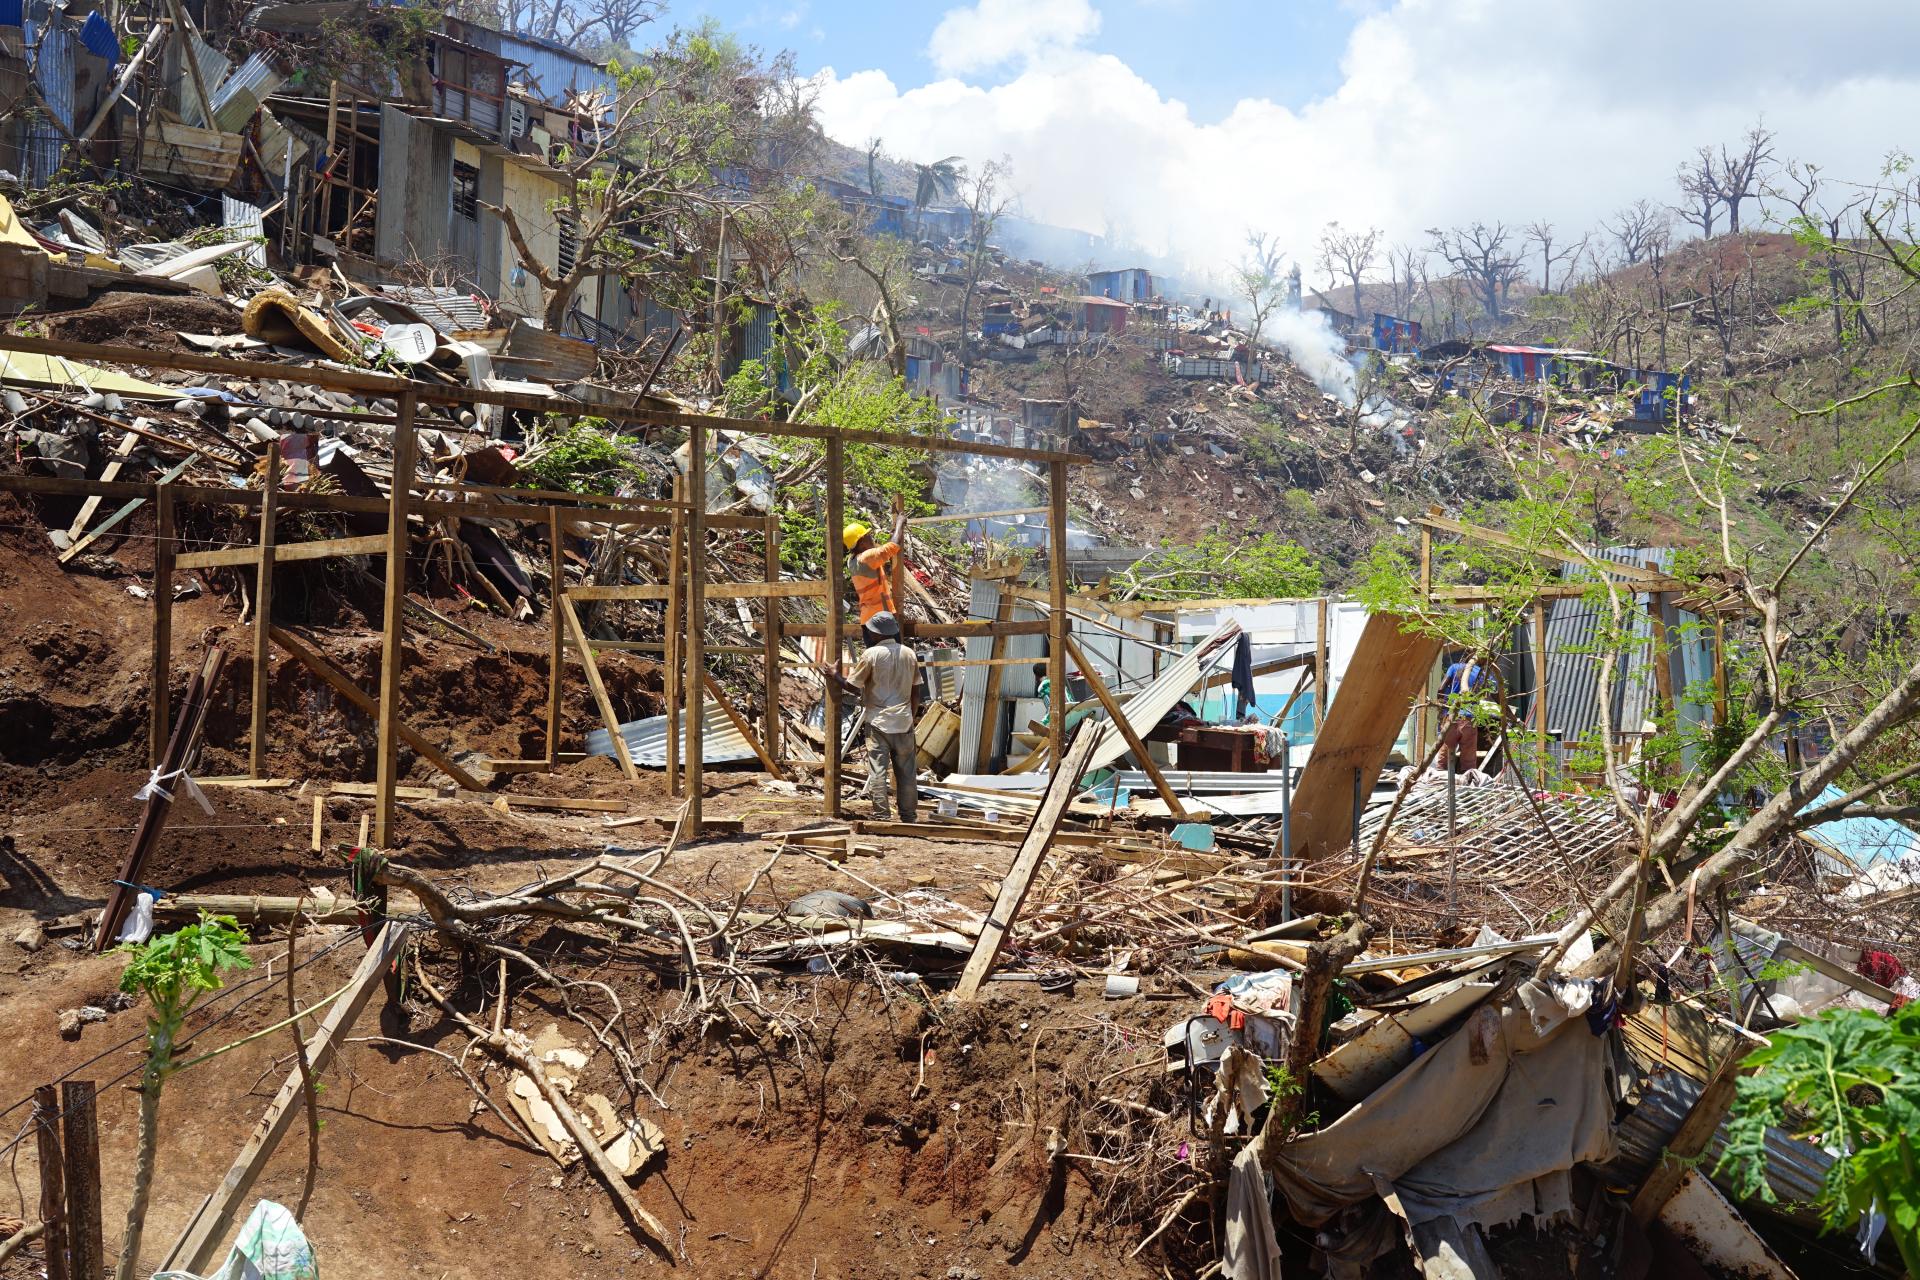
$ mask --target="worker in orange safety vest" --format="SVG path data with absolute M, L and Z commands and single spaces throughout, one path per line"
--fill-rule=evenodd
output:
M 876 615 L 883 612 L 899 614 L 892 587 L 891 569 L 901 550 L 900 543 L 904 536 L 906 521 L 903 498 L 896 494 L 892 505 L 896 516 L 891 539 L 884 544 L 875 544 L 868 526 L 856 522 L 847 524 L 843 532 L 843 544 L 849 559 L 848 572 L 857 594 L 859 618 L 863 627 Z

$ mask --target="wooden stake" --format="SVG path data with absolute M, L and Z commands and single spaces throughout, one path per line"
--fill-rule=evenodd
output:
M 1067 605 L 1068 579 L 1067 544 L 1067 471 L 1064 463 L 1049 463 L 1048 497 L 1049 501 L 1049 669 L 1050 690 L 1048 741 L 1051 761 L 1059 762 L 1063 757 L 1067 711 L 1066 666 L 1066 646 L 1069 624 Z
M 1329 693 L 1327 680 L 1329 604 L 1325 597 L 1316 600 L 1317 610 L 1316 637 L 1314 656 L 1314 723 L 1316 734 L 1325 723 Z
M 826 440 L 826 541 L 827 614 L 822 659 L 837 676 L 842 668 L 842 633 L 844 626 L 845 558 L 841 538 L 845 524 L 844 501 L 844 442 L 837 436 Z M 841 815 L 841 755 L 842 715 L 841 694 L 834 680 L 826 680 L 823 755 L 823 783 L 827 816 L 836 818 Z
M 989 660 L 997 664 L 989 668 L 982 714 L 983 720 L 976 750 L 974 773 L 986 774 L 989 770 L 1001 720 L 1000 710 L 1003 669 L 999 663 L 1005 659 L 1007 637 L 996 633 L 991 639 Z M 1010 623 L 1017 598 L 1009 580 L 1000 584 L 999 602 L 996 611 L 996 623 Z
M 669 527 L 668 554 L 668 590 L 664 634 L 666 673 L 665 681 L 666 725 L 666 772 L 670 797 L 682 795 L 681 762 L 682 725 L 683 617 L 682 603 L 684 586 L 685 525 L 680 506 L 676 505 Z M 676 504 L 683 504 L 685 497 L 685 478 L 677 475 L 673 481 L 672 494 Z
M 408 492 L 415 476 L 415 393 L 407 390 L 399 395 L 398 421 L 394 428 L 382 642 L 382 664 L 377 716 L 376 796 L 372 839 L 377 847 L 390 849 L 399 763 L 396 741 L 400 721 L 400 678 L 403 659 L 403 621 L 409 544 L 408 533 Z
M 314 795 L 311 828 L 311 847 L 313 852 L 321 852 L 323 848 L 323 834 L 326 796 L 324 792 Z
M 763 625 L 765 702 L 763 735 L 766 752 L 777 770 L 782 757 L 780 700 L 781 670 L 780 648 L 781 644 L 782 600 L 769 596 L 764 602 L 765 620 Z M 778 583 L 781 573 L 778 519 L 770 514 L 766 522 L 765 543 L 766 581 Z
M 55 1085 L 41 1085 L 35 1090 L 33 1120 L 35 1125 L 40 1184 L 39 1214 L 46 1227 L 44 1234 L 47 1280 L 68 1280 L 66 1201 L 64 1190 L 64 1162 L 58 1126 L 60 1111 Z
M 173 492 L 171 486 L 163 484 L 155 487 L 156 535 L 154 558 L 154 620 L 152 666 L 150 678 L 149 767 L 159 767 L 164 756 L 170 726 L 169 713 L 172 620 L 172 577 L 176 548 Z
M 547 716 L 547 757 L 549 766 L 557 765 L 559 750 L 559 726 L 562 702 L 562 683 L 565 661 L 565 640 L 559 604 L 565 589 L 562 526 L 559 508 L 549 507 L 547 512 L 550 549 L 550 629 L 549 661 L 550 665 Z
M 1072 637 L 1068 636 L 1065 642 L 1069 653 L 1115 726 L 1125 739 L 1174 819 L 1183 822 L 1188 821 L 1188 814 L 1177 795 L 1169 785 L 1157 764 L 1148 753 L 1147 745 L 1126 718 L 1121 707 L 1111 694 L 1095 667 Z
M 571 600 L 563 593 L 558 602 L 562 617 L 583 664 L 590 692 L 610 736 L 612 750 L 628 780 L 637 782 L 639 777 L 620 730 L 620 724 L 602 680 L 592 651 Z
M 204 1273 L 221 1243 L 233 1228 L 240 1208 L 246 1203 L 255 1182 L 293 1122 L 305 1090 L 302 1071 L 296 1063 L 218 1188 L 200 1205 L 158 1269 Z M 310 1069 L 316 1076 L 325 1072 L 346 1033 L 369 1004 L 402 951 L 409 926 L 395 922 L 385 923 L 359 964 L 345 993 L 333 1003 L 307 1047 Z
M 692 839 L 700 836 L 704 782 L 703 738 L 705 683 L 695 675 L 705 671 L 704 639 L 706 566 L 706 428 L 696 423 L 688 427 L 690 464 L 687 479 L 686 634 L 686 711 L 687 833 Z
M 249 777 L 266 777 L 267 720 L 270 697 L 269 673 L 271 656 L 272 597 L 276 520 L 282 460 L 277 442 L 268 449 L 261 513 L 253 630 L 253 663 L 250 710 Z
M 66 1204 L 66 1227 L 72 1280 L 94 1280 L 103 1275 L 106 1266 L 103 1237 L 101 1175 L 96 1106 L 96 1086 L 92 1080 L 63 1080 L 61 1096 Z
M 993 910 L 986 919 L 954 993 L 957 999 L 972 999 L 990 975 L 1021 908 L 1065 809 L 1078 789 L 1078 779 L 1096 745 L 1106 736 L 1102 726 L 1082 726 L 1064 760 L 1057 761 L 1045 792 L 998 893 Z
M 371 814 L 362 813 L 359 820 L 358 837 L 356 847 L 364 849 L 368 847 Z

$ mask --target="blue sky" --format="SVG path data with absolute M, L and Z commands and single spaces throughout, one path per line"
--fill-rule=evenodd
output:
M 1197 119 L 1219 120 L 1242 98 L 1264 97 L 1291 108 L 1334 90 L 1340 82 L 1338 59 L 1361 13 L 1353 3 L 1314 0 L 1109 0 L 1100 7 L 1101 26 L 1084 47 L 1119 58 L 1170 98 L 1184 102 Z M 667 21 L 689 23 L 709 15 L 764 50 L 792 49 L 803 75 L 831 66 L 841 74 L 877 68 L 904 90 L 941 77 L 928 54 L 928 44 L 946 6 L 924 0 L 887 7 L 870 0 L 668 0 Z

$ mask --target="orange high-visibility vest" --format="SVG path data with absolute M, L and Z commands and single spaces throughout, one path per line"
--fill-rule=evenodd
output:
M 895 612 L 896 606 L 891 587 L 890 570 L 892 561 L 901 552 L 898 544 L 890 542 L 851 557 L 849 573 L 855 588 L 858 601 L 859 620 L 863 625 L 879 612 Z

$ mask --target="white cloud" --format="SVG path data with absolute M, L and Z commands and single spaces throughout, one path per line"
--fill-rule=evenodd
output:
M 1209 267 L 1233 261 L 1249 226 L 1279 234 L 1317 286 L 1312 244 L 1326 221 L 1383 226 L 1394 240 L 1423 240 L 1423 228 L 1479 219 L 1523 223 L 1544 217 L 1577 234 L 1637 197 L 1674 200 L 1673 170 L 1699 143 L 1735 139 L 1762 114 L 1779 135 L 1779 153 L 1819 162 L 1827 174 L 1869 180 L 1920 110 L 1920 7 L 1909 0 L 1861 0 L 1848 23 L 1807 22 L 1803 9 L 1780 0 L 1640 0 L 1543 4 L 1522 0 L 1401 0 L 1358 20 L 1342 58 L 1335 90 L 1293 109 L 1264 98 L 1245 98 L 1220 120 L 1200 120 L 1118 59 L 1085 48 L 1099 17 L 1084 0 L 984 0 L 945 15 L 929 48 L 944 78 L 905 89 L 879 71 L 821 74 L 820 112 L 830 135 L 856 141 L 880 135 L 895 155 L 1009 157 L 1029 217 L 1098 232 Z M 1211 59 L 1258 56 L 1258 49 L 1198 28 L 1181 34 Z M 998 77 L 979 73 L 1015 63 Z
M 942 74 L 962 74 L 987 71 L 1013 61 L 1031 64 L 1074 47 L 1099 31 L 1100 15 L 1087 0 L 977 0 L 972 5 L 948 10 L 935 28 L 926 52 Z

